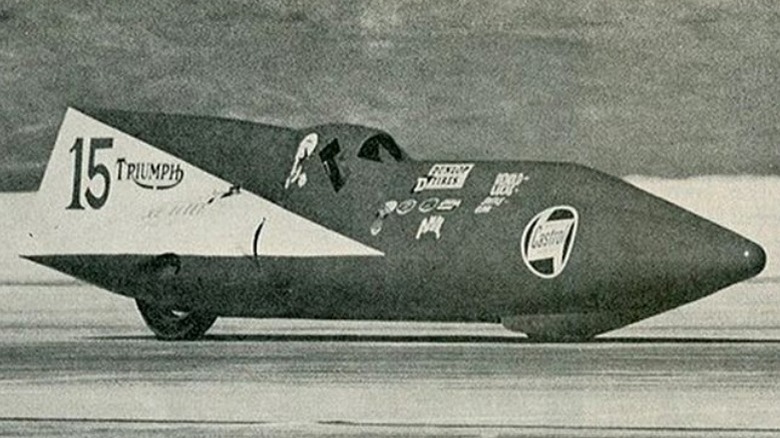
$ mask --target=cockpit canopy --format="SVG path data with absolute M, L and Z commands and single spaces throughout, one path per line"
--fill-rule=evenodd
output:
M 333 124 L 319 126 L 302 130 L 303 138 L 300 144 L 296 159 L 302 162 L 312 154 L 317 155 L 327 176 L 337 193 L 346 183 L 349 175 L 352 171 L 364 168 L 369 162 L 388 165 L 407 160 L 408 156 L 397 144 L 390 135 L 380 130 L 358 125 Z M 291 175 L 294 179 L 298 172 L 294 170 Z
M 387 152 L 395 161 L 403 161 L 405 157 L 402 151 L 391 136 L 385 133 L 380 133 L 366 139 L 358 150 L 357 156 L 366 159 L 378 162 L 383 162 L 380 153 L 383 150 Z
M 318 148 L 321 154 L 327 149 L 330 144 L 335 141 L 339 144 L 339 148 L 345 155 L 339 159 L 350 160 L 354 157 L 381 163 L 383 162 L 406 161 L 409 157 L 388 133 L 378 129 L 360 125 L 346 124 L 327 124 L 304 129 L 300 132 L 305 136 L 315 132 L 318 136 Z

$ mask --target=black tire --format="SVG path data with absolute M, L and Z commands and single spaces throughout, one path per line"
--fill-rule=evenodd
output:
M 136 303 L 142 317 L 146 324 L 152 331 L 158 339 L 167 341 L 194 340 L 202 337 L 209 328 L 213 325 L 217 318 L 214 314 L 201 310 L 197 310 L 186 312 L 167 307 L 160 306 L 137 298 Z

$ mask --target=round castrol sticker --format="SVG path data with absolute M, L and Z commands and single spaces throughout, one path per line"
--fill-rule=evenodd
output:
M 527 267 L 537 276 L 548 279 L 556 277 L 563 271 L 569 258 L 575 239 L 578 222 L 578 213 L 573 207 L 565 206 L 556 206 L 544 210 L 533 217 L 526 226 L 522 236 L 521 251 L 523 260 Z

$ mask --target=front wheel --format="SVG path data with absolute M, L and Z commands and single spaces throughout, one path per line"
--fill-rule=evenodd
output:
M 146 324 L 154 333 L 158 339 L 171 341 L 182 340 L 193 340 L 199 338 L 213 325 L 217 318 L 214 314 L 202 310 L 184 311 L 180 311 L 173 308 L 161 306 L 144 300 L 137 299 L 136 304 Z

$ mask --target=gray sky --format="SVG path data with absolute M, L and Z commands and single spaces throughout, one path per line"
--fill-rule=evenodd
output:
M 198 2 L 0 1 L 0 190 L 36 188 L 66 105 L 97 106 L 134 110 L 180 112 L 233 117 L 300 127 L 334 120 L 381 126 L 414 156 L 422 158 L 538 159 L 575 161 L 618 175 L 638 174 L 673 177 L 707 174 L 780 174 L 780 5 L 769 1 L 765 4 L 730 1 L 494 1 L 490 2 L 398 1 L 273 2 L 260 4 L 243 1 Z

